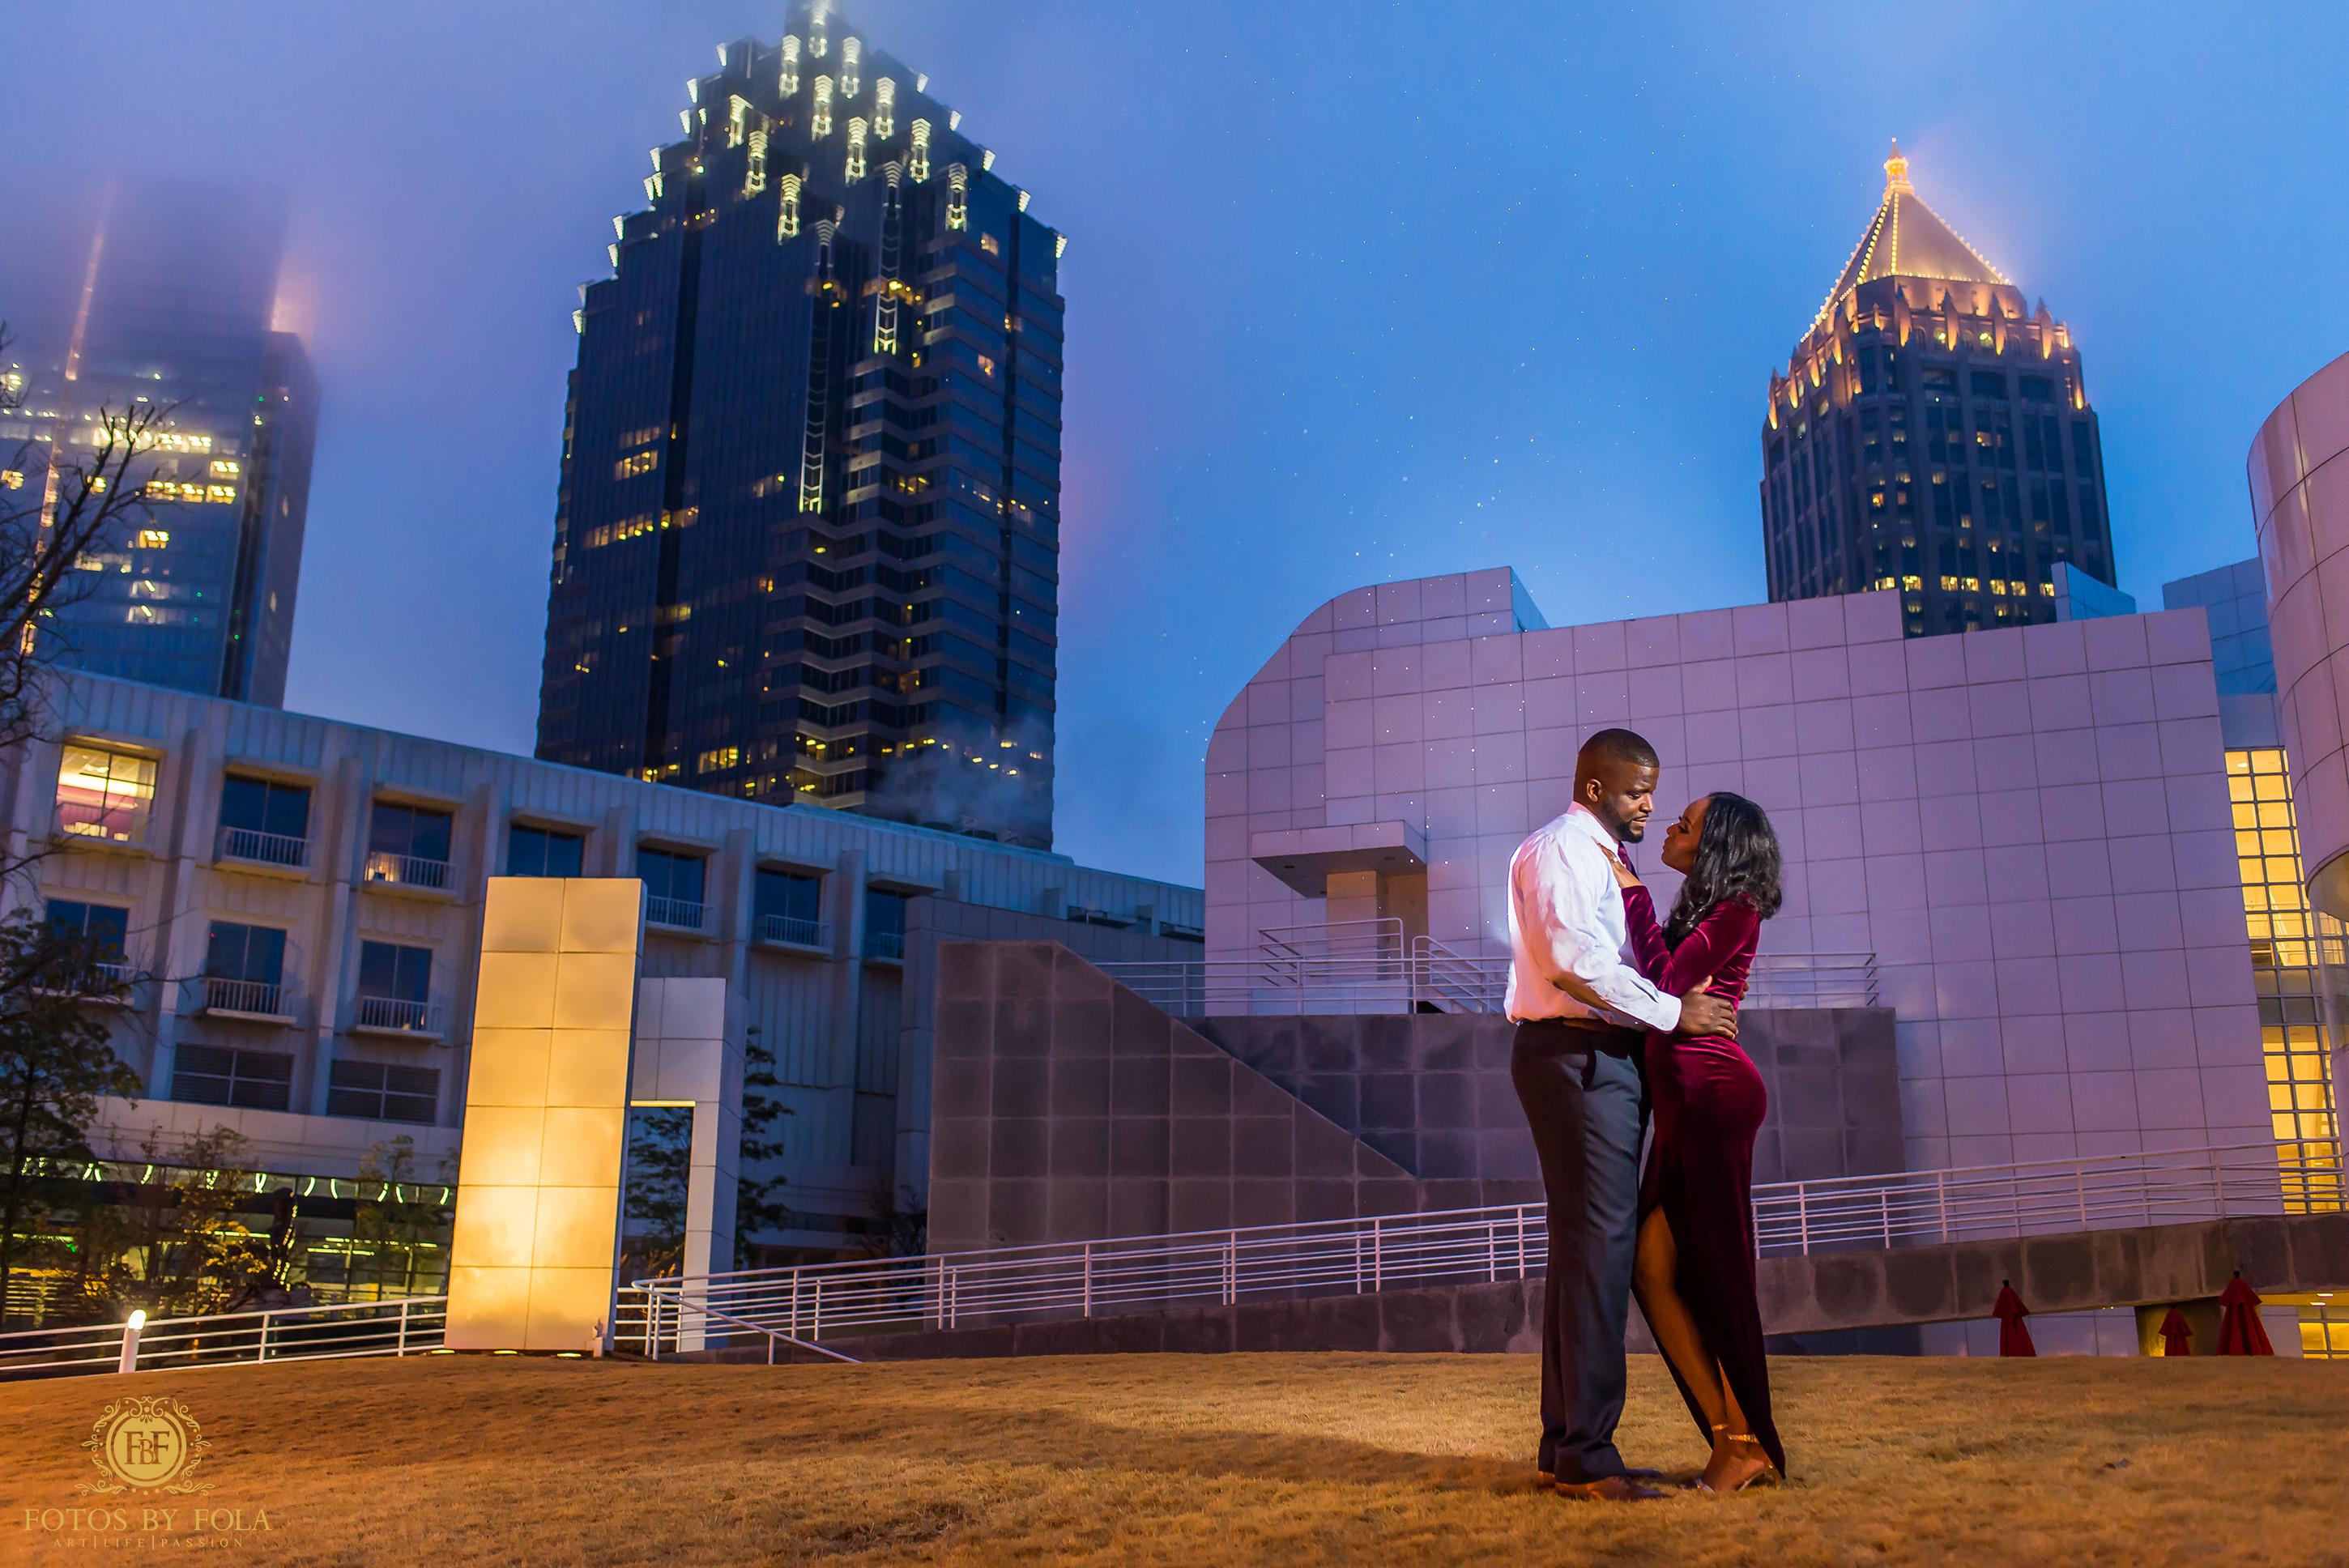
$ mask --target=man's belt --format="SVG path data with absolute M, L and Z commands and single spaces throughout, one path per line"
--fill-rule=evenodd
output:
M 1644 1043 L 1644 1031 L 1592 1019 L 1577 1017 L 1554 1017 L 1519 1021 L 1519 1029 L 1556 1030 L 1581 1037 L 1560 1043 L 1570 1047 L 1594 1048 L 1613 1056 L 1636 1055 Z

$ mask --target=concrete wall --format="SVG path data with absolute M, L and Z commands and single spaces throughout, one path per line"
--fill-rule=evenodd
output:
M 1504 936 L 1506 860 L 1526 831 L 1565 809 L 1576 746 L 1592 728 L 1628 723 L 1657 743 L 1665 759 L 1660 812 L 1713 788 L 1738 789 L 1770 810 L 1788 854 L 1785 908 L 1764 933 L 1763 952 L 1873 952 L 1884 1004 L 1896 1010 L 1906 1165 L 1923 1169 L 2266 1140 L 2271 1132 L 2205 615 L 2190 609 L 1904 641 L 1895 594 L 1865 594 L 1549 630 L 1516 630 L 1509 572 L 1500 570 L 1358 589 L 1309 614 L 1231 705 L 1212 738 L 1206 765 L 1209 956 L 1247 957 L 1263 928 L 1321 923 L 1326 900 L 1284 881 L 1282 868 L 1319 853 L 1333 866 L 1366 831 L 1423 861 L 1426 933 L 1448 944 L 1493 953 Z M 1676 879 L 1655 872 L 1659 900 L 1669 903 Z

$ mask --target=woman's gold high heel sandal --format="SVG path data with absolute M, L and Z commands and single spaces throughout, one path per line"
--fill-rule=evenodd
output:
M 1763 1461 L 1760 1469 L 1749 1474 L 1728 1490 L 1733 1493 L 1757 1487 L 1767 1487 L 1780 1485 L 1783 1479 L 1774 1464 L 1762 1454 Z M 1725 1441 L 1753 1445 L 1758 1453 L 1760 1446 L 1753 1434 L 1727 1434 Z M 1702 1478 L 1695 1482 L 1696 1489 L 1718 1495 L 1713 1488 Z M 1717 1434 L 1724 1432 L 1724 1425 L 1717 1424 L 1711 1429 Z

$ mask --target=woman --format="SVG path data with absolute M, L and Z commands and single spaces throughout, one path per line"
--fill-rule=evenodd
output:
M 1691 1410 L 1711 1439 L 1712 1453 L 1698 1486 L 1718 1494 L 1779 1480 L 1785 1465 L 1772 1414 L 1756 1295 L 1750 1195 L 1753 1145 L 1767 1103 L 1759 1073 L 1733 1039 L 1715 1036 L 1682 1039 L 1651 1031 L 1646 1040 L 1646 1071 L 1653 1104 L 1654 1136 L 1641 1192 L 1633 1288 Z M 1643 973 L 1669 995 L 1702 988 L 1735 1003 L 1744 994 L 1762 922 L 1779 909 L 1781 853 L 1767 817 L 1754 802 L 1724 790 L 1694 800 L 1665 834 L 1660 859 L 1685 877 L 1677 904 L 1660 931 L 1648 892 L 1626 865 L 1618 864 L 1632 947 Z

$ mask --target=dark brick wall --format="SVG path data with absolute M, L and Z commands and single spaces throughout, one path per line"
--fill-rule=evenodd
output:
M 937 943 L 930 1157 L 930 1246 L 936 1252 L 1536 1202 L 1542 1196 L 1535 1153 L 1507 1074 L 1513 1026 L 1491 1014 L 1172 1019 L 1055 941 Z M 1891 1012 L 1887 1009 L 1759 1010 L 1744 1015 L 1742 1038 L 1764 1077 L 1772 1107 L 1755 1148 L 1757 1182 L 1899 1171 L 1902 1148 Z
M 1414 1211 L 1426 1205 L 1412 1174 L 1056 943 L 944 942 L 938 944 L 929 1227 L 932 1252 L 1324 1220 Z
M 1539 1168 L 1507 1071 L 1514 1026 L 1499 1016 L 1465 1014 L 1205 1018 L 1194 1023 L 1198 1032 L 1422 1179 L 1431 1188 L 1429 1208 L 1448 1208 L 1540 1201 Z M 1764 1182 L 1898 1171 L 1903 1168 L 1903 1140 L 1892 1010 L 1880 1008 L 1754 1009 L 1742 1015 L 1740 1039 L 1763 1078 L 1770 1106 L 1756 1142 L 1754 1181 Z

